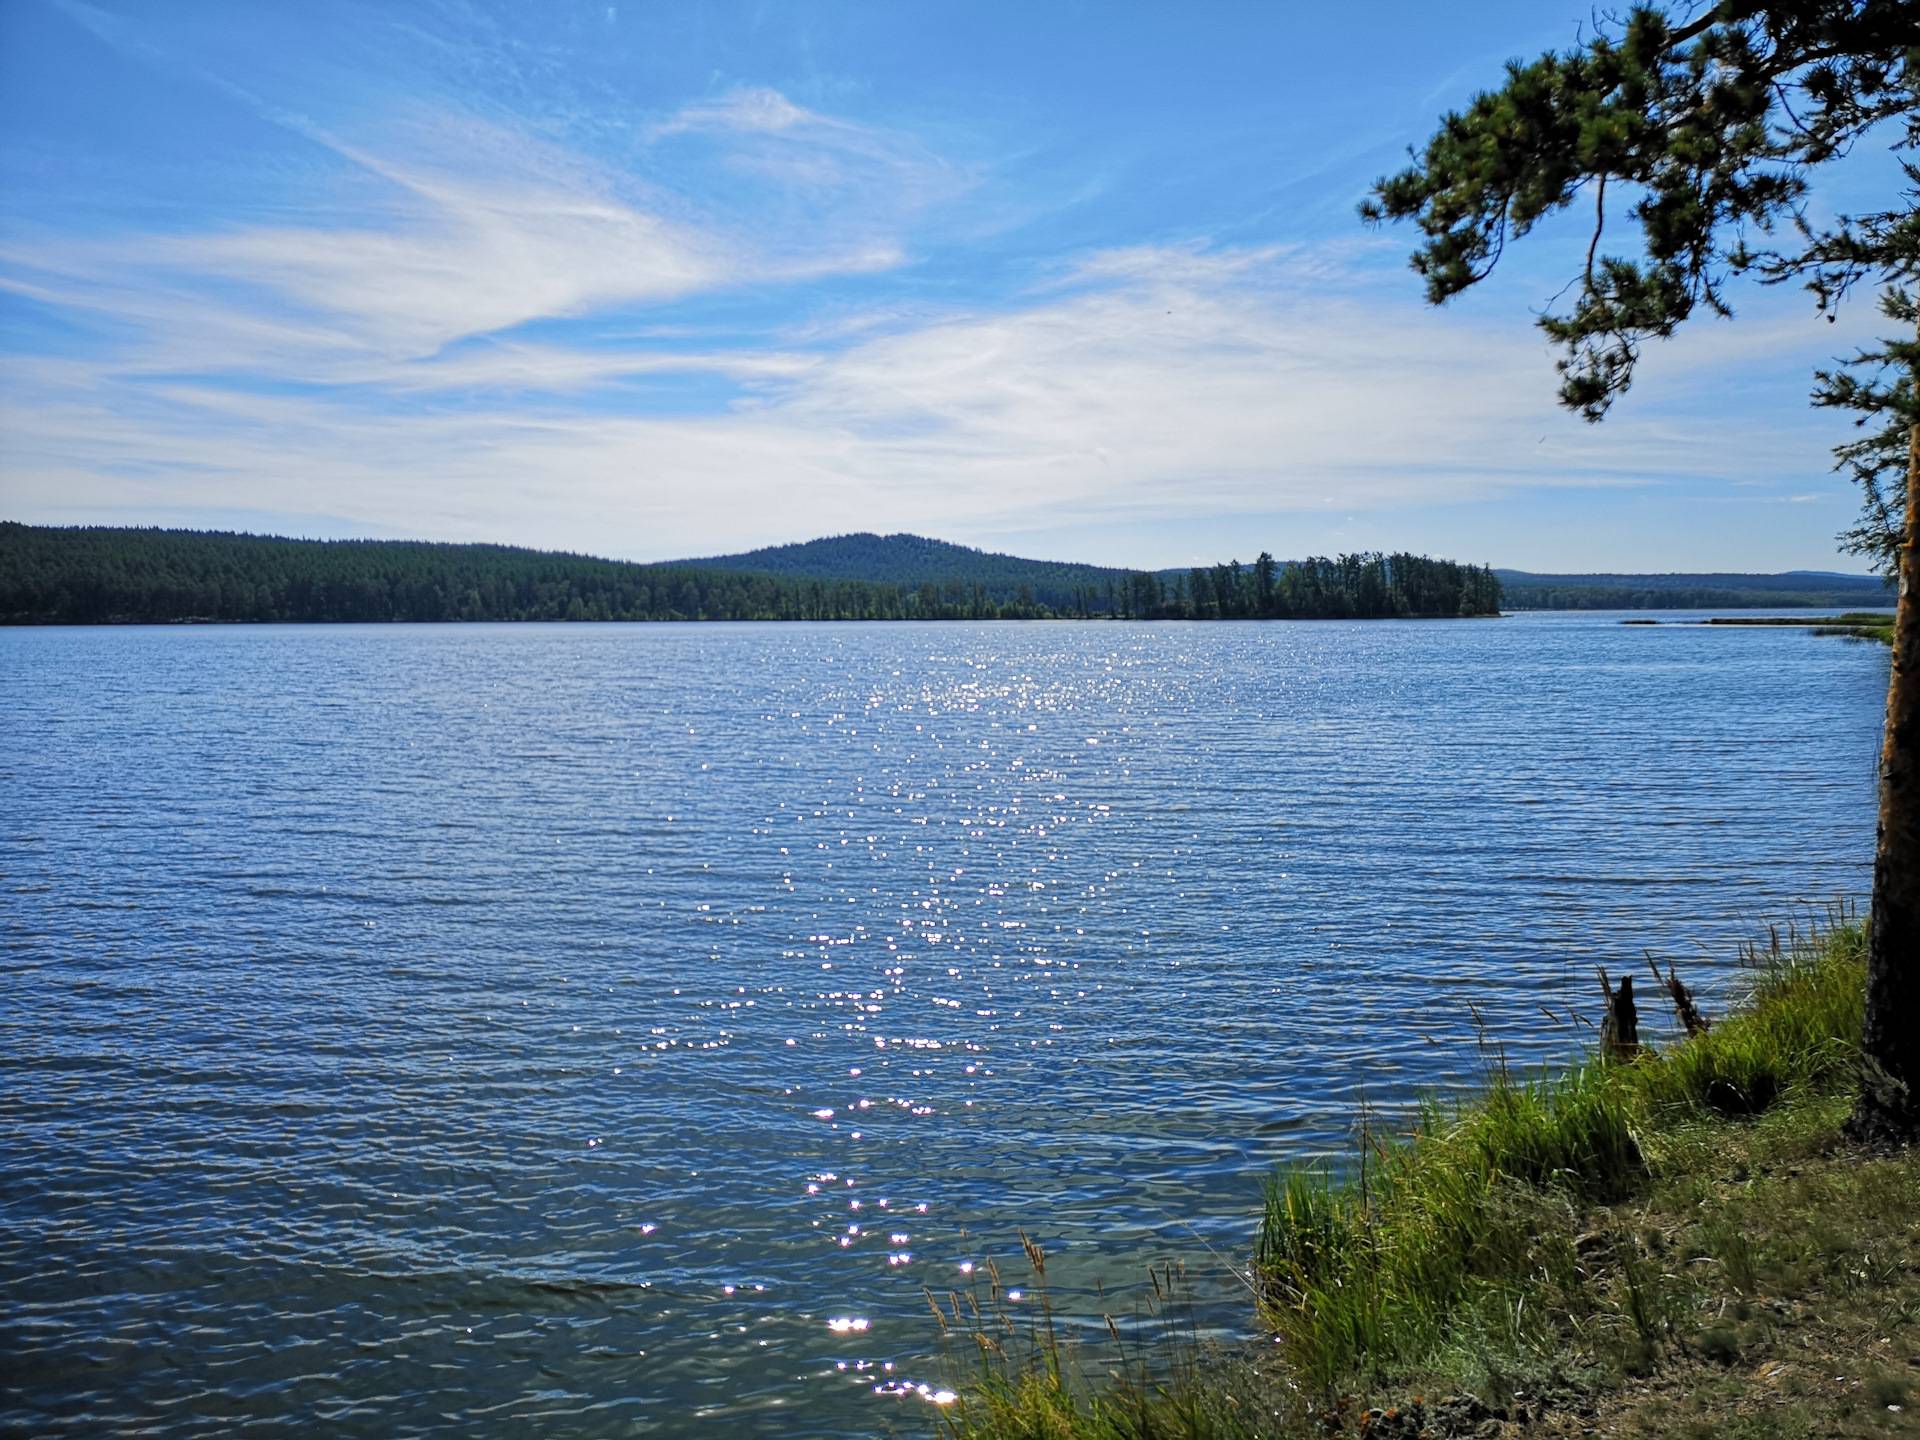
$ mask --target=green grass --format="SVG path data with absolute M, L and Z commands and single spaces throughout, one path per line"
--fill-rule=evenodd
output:
M 1724 1367 L 1765 1351 L 1778 1320 L 1740 1318 L 1760 1294 L 1864 1274 L 1853 1248 L 1887 1254 L 1888 1239 L 1861 1240 L 1851 1198 L 1858 1163 L 1830 1161 L 1819 1191 L 1799 1177 L 1801 1160 L 1833 1150 L 1853 1081 L 1864 984 L 1864 936 L 1855 926 L 1810 939 L 1778 938 L 1754 955 L 1753 998 L 1706 1034 L 1623 1064 L 1580 1063 L 1562 1073 L 1518 1078 L 1499 1066 L 1471 1102 L 1427 1105 L 1400 1135 L 1367 1134 L 1347 1173 L 1292 1166 L 1274 1175 L 1268 1189 L 1255 1258 L 1257 1309 L 1271 1340 L 1240 1350 L 1208 1349 L 1169 1319 L 1155 1337 L 1095 1357 L 1055 1340 L 1051 1314 L 1020 1344 L 1006 1315 L 974 1334 L 980 1363 L 945 1422 L 957 1440 L 1221 1440 L 1348 1433 L 1387 1436 L 1454 1424 L 1416 1395 L 1464 1391 L 1518 1408 L 1651 1386 L 1645 1434 L 1687 1432 L 1655 1378 L 1685 1360 L 1733 1395 L 1745 1382 Z M 1904 1384 L 1890 1368 L 1841 1399 L 1867 1418 L 1887 1415 L 1859 1398 Z M 1920 1195 L 1920 1165 L 1908 1164 L 1876 1185 Z M 1747 1427 L 1737 1395 L 1698 1423 Z M 1369 1416 L 1365 1396 L 1399 1396 L 1403 1411 Z M 1816 1394 L 1807 1413 L 1841 1414 Z M 1858 1323 L 1886 1327 L 1879 1309 Z M 1920 1263 L 1920 1230 L 1906 1238 Z
M 1041 1247 L 1022 1236 L 1039 1316 L 1017 1319 L 997 1267 L 988 1261 L 984 1283 L 967 1292 L 927 1297 L 944 1335 L 961 1345 L 968 1358 L 951 1362 L 961 1400 L 943 1416 L 947 1433 L 959 1440 L 1255 1440 L 1299 1419 L 1298 1401 L 1242 1355 L 1224 1354 L 1199 1342 L 1185 1303 L 1185 1277 L 1174 1265 L 1149 1270 L 1151 1294 L 1132 1317 L 1125 1338 L 1111 1315 L 1105 1319 L 1112 1343 L 1099 1358 L 1097 1370 L 1082 1364 L 1093 1357 L 1057 1335 Z
M 1884 612 L 1865 611 L 1823 616 L 1791 617 L 1770 616 L 1760 617 L 1714 617 L 1703 622 L 1710 626 L 1787 626 L 1810 627 L 1815 635 L 1834 636 L 1878 641 L 1891 645 L 1893 636 L 1894 615 Z M 1624 624 L 1652 624 L 1660 622 L 1629 620 Z
M 1850 612 L 1833 617 L 1818 624 L 1812 632 L 1816 635 L 1836 635 L 1841 637 L 1876 641 L 1891 646 L 1894 635 L 1894 616 L 1876 612 Z
M 1864 950 L 1858 929 L 1847 929 L 1813 944 L 1773 943 L 1751 1004 L 1700 1037 L 1625 1065 L 1587 1061 L 1559 1075 L 1524 1081 L 1497 1070 L 1483 1095 L 1458 1107 L 1429 1106 L 1409 1134 L 1386 1141 L 1369 1138 L 1366 1167 L 1349 1181 L 1299 1169 L 1284 1171 L 1270 1182 L 1256 1258 L 1265 1315 L 1302 1384 L 1326 1394 L 1356 1377 L 1376 1378 L 1420 1361 L 1465 1327 L 1502 1326 L 1532 1291 L 1579 1283 L 1576 1249 L 1542 1240 L 1541 1210 L 1613 1202 L 1644 1188 L 1660 1158 L 1662 1136 L 1691 1118 L 1758 1114 L 1784 1098 L 1845 1082 L 1861 1020 Z

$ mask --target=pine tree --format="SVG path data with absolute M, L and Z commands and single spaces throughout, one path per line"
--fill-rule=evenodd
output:
M 1859 285 L 1871 286 L 1902 333 L 1841 371 L 1817 375 L 1816 403 L 1854 409 L 1868 433 L 1835 453 L 1864 489 L 1864 520 L 1847 538 L 1897 571 L 1900 586 L 1883 755 L 1870 933 L 1864 1046 L 1870 1074 L 1853 1116 L 1858 1135 L 1920 1139 L 1920 614 L 1920 567 L 1915 527 L 1920 471 L 1920 347 L 1911 338 L 1920 315 L 1920 169 L 1910 157 L 1920 142 L 1920 17 L 1913 0 L 1719 0 L 1680 20 L 1644 4 L 1576 49 L 1508 66 L 1505 84 L 1446 117 L 1410 168 L 1378 182 L 1362 217 L 1413 221 L 1425 236 L 1411 259 L 1436 305 L 1486 278 L 1508 244 L 1577 202 L 1592 207 L 1591 237 L 1562 307 L 1539 322 L 1559 348 L 1562 403 L 1595 422 L 1630 385 L 1645 342 L 1669 337 L 1696 312 L 1730 316 L 1729 283 L 1745 273 L 1765 283 L 1803 282 L 1826 315 Z M 1886 135 L 1899 155 L 1905 183 L 1883 210 L 1816 227 L 1803 208 L 1815 174 L 1872 132 Z M 1630 254 L 1611 248 L 1624 229 Z

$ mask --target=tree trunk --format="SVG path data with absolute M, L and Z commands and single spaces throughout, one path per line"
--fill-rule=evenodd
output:
M 1879 809 L 1867 967 L 1863 1088 L 1849 1127 L 1857 1137 L 1878 1142 L 1920 1140 L 1920 423 L 1909 429 L 1909 458 L 1903 540 L 1898 555 L 1898 598 L 1879 787 Z
M 1633 991 L 1633 977 L 1629 972 L 1615 988 L 1605 968 L 1600 966 L 1598 973 L 1605 1001 L 1600 1033 L 1600 1056 L 1606 1062 L 1630 1061 L 1639 1054 L 1636 1004 Z

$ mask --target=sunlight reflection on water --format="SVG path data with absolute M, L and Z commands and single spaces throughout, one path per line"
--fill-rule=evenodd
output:
M 968 1287 L 991 1256 L 1015 1275 L 1021 1229 L 1045 1240 L 1063 1325 L 1101 1326 L 1093 1287 L 1124 1296 L 1154 1257 L 1178 1253 L 1215 1278 L 1202 1323 L 1245 1318 L 1216 1260 L 1246 1255 L 1263 1171 L 1277 1157 L 1343 1153 L 1357 1103 L 1389 1106 L 1477 1074 L 1471 1001 L 1518 1064 L 1581 1042 L 1540 1013 L 1587 1006 L 1593 965 L 1672 953 L 1708 997 L 1726 993 L 1731 941 L 1866 885 L 1884 654 L 1788 632 L 1624 629 L 1601 615 L 1466 624 L 254 628 L 5 632 L 0 911 L 0 1274 L 8 1295 L 1 1419 L 42 1433 L 284 1431 L 377 1436 L 672 1433 L 719 1416 L 745 1434 L 866 1434 L 949 1394 L 924 1290 Z

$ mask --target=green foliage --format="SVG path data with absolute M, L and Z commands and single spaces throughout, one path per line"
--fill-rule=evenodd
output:
M 1184 1382 L 1164 1385 L 1125 1376 L 1101 1391 L 1077 1390 L 1031 1371 L 1013 1376 L 991 1375 L 969 1396 L 964 1408 L 950 1417 L 948 1432 L 955 1440 L 1260 1440 L 1273 1434 L 1262 1413 L 1237 1406 L 1206 1377 L 1190 1376 Z
M 1882 613 L 1851 613 L 1825 618 L 1823 622 L 1815 625 L 1812 633 L 1818 636 L 1836 636 L 1881 644 L 1891 647 L 1894 641 L 1893 617 Z
M 1283 563 L 1263 551 L 1250 568 L 1236 560 L 1186 571 L 1148 572 L 1020 559 L 909 535 L 856 534 L 693 562 L 700 565 L 817 578 L 863 578 L 909 586 L 978 585 L 990 598 L 1029 597 L 1063 616 L 1109 615 L 1143 619 L 1375 618 L 1498 613 L 1502 596 L 1498 578 L 1490 570 L 1406 554 L 1364 553 Z
M 877 620 L 907 618 L 1010 618 L 1044 614 L 1041 608 L 994 605 L 972 591 L 922 607 L 919 597 L 862 581 L 780 580 L 673 564 L 640 565 L 499 546 L 377 541 L 313 541 L 155 529 L 47 528 L 0 523 L 0 620 L 16 623 L 223 621 L 353 622 L 506 620 Z
M 907 586 L 867 577 L 725 570 L 708 563 L 642 565 L 498 546 L 376 541 L 314 541 L 153 529 L 47 528 L 0 521 L 0 623 L 100 623 L 198 621 L 360 622 L 510 620 L 981 620 L 1103 615 L 1143 619 L 1440 616 L 1498 612 L 1500 585 L 1489 570 L 1413 556 L 1348 556 L 1287 566 L 1263 592 L 1259 574 L 1228 565 L 1204 612 L 1175 601 L 1156 575 L 1121 572 L 1126 582 L 1096 595 L 1082 586 L 1062 609 L 1045 602 L 1025 578 L 1009 594 L 973 573 Z M 1047 563 L 984 557 L 1048 571 Z M 963 557 L 980 554 L 957 547 L 937 547 Z
M 1270 1377 L 1245 1357 L 1202 1344 L 1194 1327 L 1184 1270 L 1171 1265 L 1149 1269 L 1150 1296 L 1144 1296 L 1123 1333 L 1111 1315 L 1104 1317 L 1112 1343 L 1100 1380 L 1090 1383 L 1081 1366 L 1087 1355 L 1081 1344 L 1062 1341 L 1055 1330 L 1043 1254 L 1031 1241 L 1024 1242 L 1033 1272 L 1028 1298 L 1038 1300 L 1039 1316 L 1016 1317 L 991 1261 L 987 1294 L 947 1295 L 945 1308 L 930 1292 L 928 1298 L 945 1337 L 963 1339 L 979 1358 L 973 1378 L 959 1378 L 942 1429 L 953 1440 L 1268 1440 L 1304 1416 L 1296 1396 L 1275 1394 Z
M 979 587 L 996 603 L 1017 599 L 1024 588 L 1032 601 L 1059 614 L 1098 613 L 1109 586 L 1124 586 L 1132 573 L 1119 568 L 1018 558 L 914 535 L 858 533 L 686 562 L 704 568 L 818 580 L 857 579 L 914 590 L 928 585 L 943 593 L 948 586 Z
M 1427 1109 L 1406 1138 L 1367 1137 L 1350 1174 L 1288 1167 L 1270 1184 L 1256 1272 L 1280 1345 L 1212 1347 L 1187 1327 L 1148 1322 L 1106 1344 L 1057 1342 L 1050 1310 L 1023 1333 L 1012 1317 L 974 1304 L 980 1367 L 944 1419 L 955 1440 L 1250 1440 L 1255 1437 L 1464 1435 L 1525 1428 L 1551 1408 L 1548 1430 L 1640 1435 L 1872 1435 L 1910 1388 L 1873 1359 L 1913 1349 L 1920 1165 L 1909 1155 L 1874 1161 L 1837 1146 L 1861 1019 L 1862 934 L 1849 928 L 1813 940 L 1779 939 L 1748 956 L 1758 978 L 1752 1002 L 1702 1037 L 1629 1063 L 1524 1083 L 1498 1071 L 1482 1101 Z M 1730 1117 L 1719 1101 L 1724 1085 L 1779 1098 L 1759 1115 Z M 1175 1291 L 1157 1276 L 1150 1313 Z
M 1843 1087 L 1851 1077 L 1863 1012 L 1864 940 L 1851 928 L 1810 946 L 1776 945 L 1762 956 L 1764 975 L 1751 1006 L 1704 1035 L 1624 1066 L 1591 1061 L 1553 1078 L 1519 1081 L 1500 1067 L 1483 1095 L 1463 1107 L 1428 1106 L 1405 1137 L 1366 1137 L 1357 1173 L 1338 1181 L 1321 1172 L 1284 1169 L 1269 1184 L 1256 1258 L 1265 1311 L 1296 1374 L 1321 1392 L 1347 1380 L 1418 1361 L 1443 1344 L 1452 1327 L 1510 1314 L 1520 1293 L 1549 1275 L 1574 1285 L 1577 1256 L 1540 1218 L 1544 1212 L 1615 1201 L 1642 1189 L 1659 1162 L 1652 1136 L 1695 1117 L 1757 1114 L 1784 1096 Z
M 1049 1440 L 1313 1440 L 1497 1434 L 1606 1434 L 1639 1440 L 1874 1436 L 1911 1431 L 1899 1412 L 1913 1403 L 1908 1357 L 1920 1342 L 1920 1237 L 1911 1220 L 1920 1204 L 1920 1162 L 1911 1151 L 1865 1155 L 1840 1143 L 1845 1095 L 1803 1094 L 1751 1121 L 1658 1116 L 1649 1137 L 1660 1150 L 1647 1185 L 1616 1205 L 1576 1205 L 1548 1190 L 1511 1187 L 1482 1230 L 1512 1246 L 1504 1283 L 1482 1279 L 1411 1365 L 1383 1364 L 1384 1377 L 1349 1372 L 1332 1391 L 1306 1392 L 1288 1366 L 1270 1363 L 1271 1346 L 1212 1348 L 1188 1333 L 1156 1333 L 1048 1363 L 1018 1354 L 997 1359 L 945 1417 L 956 1440 L 1045 1437 Z
M 1643 1106 L 1658 1115 L 1676 1113 L 1738 1115 L 1762 1112 L 1790 1091 L 1838 1087 L 1853 1077 L 1864 1006 L 1865 936 L 1857 927 L 1832 933 L 1818 948 L 1776 944 L 1764 957 L 1764 978 L 1754 1004 L 1702 1037 L 1622 1073 Z
M 1552 1081 L 1522 1082 L 1500 1072 L 1475 1104 L 1462 1108 L 1427 1107 L 1410 1138 L 1367 1140 L 1364 1172 L 1348 1181 L 1285 1170 L 1270 1183 L 1256 1258 L 1266 1312 L 1296 1373 L 1313 1389 L 1324 1392 L 1355 1373 L 1424 1353 L 1440 1343 L 1454 1311 L 1485 1286 L 1570 1257 L 1539 1255 L 1533 1239 L 1539 1207 L 1615 1198 L 1630 1188 L 1644 1171 L 1633 1106 L 1604 1066 L 1591 1061 Z
M 1846 549 L 1870 557 L 1879 571 L 1890 578 L 1896 574 L 1899 537 L 1903 534 L 1911 427 L 1920 422 L 1920 345 L 1903 338 L 1857 352 L 1843 369 L 1816 372 L 1815 405 L 1852 411 L 1861 437 L 1835 448 L 1838 466 L 1850 473 L 1862 490 L 1863 506 L 1861 521 L 1840 536 Z M 1910 335 L 1920 326 L 1920 305 L 1905 288 L 1892 288 L 1881 299 L 1882 312 Z M 1920 248 L 1920 217 L 1908 215 L 1906 244 L 1910 253 Z M 1920 185 L 1920 172 L 1909 166 L 1908 173 Z
M 1490 615 L 1500 613 L 1502 584 L 1491 569 L 1407 554 L 1361 553 L 1330 558 L 1313 557 L 1281 566 L 1264 552 L 1249 570 L 1237 561 L 1181 573 L 1133 575 L 1119 598 L 1119 613 L 1149 619 L 1380 618 Z
M 1591 202 L 1593 218 L 1584 263 L 1567 288 L 1571 298 L 1539 322 L 1560 349 L 1561 400 L 1596 421 L 1631 383 L 1644 342 L 1669 337 L 1698 310 L 1729 316 L 1726 282 L 1745 271 L 1768 283 L 1803 280 L 1826 313 L 1863 280 L 1884 292 L 1883 305 L 1906 336 L 1913 332 L 1912 288 L 1920 275 L 1920 170 L 1902 160 L 1908 190 L 1886 211 L 1843 217 L 1817 231 L 1803 209 L 1811 172 L 1879 130 L 1900 150 L 1920 145 L 1920 31 L 1909 0 L 1717 0 L 1678 22 L 1655 5 L 1640 4 L 1576 49 L 1508 65 L 1505 84 L 1448 115 L 1409 168 L 1379 181 L 1361 213 L 1368 221 L 1411 220 L 1426 237 L 1411 257 L 1432 303 L 1441 303 L 1488 276 L 1511 241 L 1578 202 Z M 1858 357 L 1849 371 L 1821 375 L 1818 402 L 1855 409 L 1874 430 L 1838 458 L 1865 486 L 1865 516 L 1851 543 L 1884 560 L 1899 504 L 1880 482 L 1906 465 L 1897 436 L 1920 419 L 1912 381 L 1915 347 L 1899 341 Z M 1623 215 L 1633 236 L 1632 254 L 1608 249 Z M 1906 379 L 1889 384 L 1881 377 L 1887 364 L 1905 370 Z

